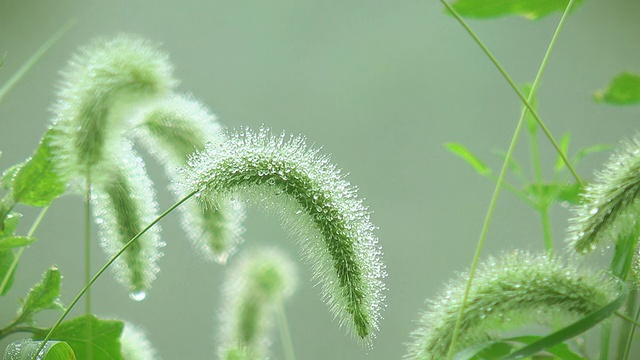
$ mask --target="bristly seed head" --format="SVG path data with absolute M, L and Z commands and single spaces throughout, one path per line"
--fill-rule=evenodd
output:
M 255 133 L 248 130 L 230 136 L 227 142 L 207 146 L 206 150 L 192 156 L 188 167 L 182 170 L 186 179 L 183 185 L 185 192 L 200 191 L 200 197 L 216 203 L 226 199 L 253 199 L 257 203 L 281 211 L 284 219 L 299 236 L 304 255 L 311 261 L 315 276 L 322 284 L 322 296 L 333 313 L 339 317 L 341 325 L 348 325 L 350 330 L 362 338 L 369 338 L 378 327 L 383 305 L 385 286 L 382 280 L 387 274 L 381 259 L 382 253 L 369 218 L 369 212 L 356 195 L 356 189 L 347 182 L 339 170 L 329 162 L 328 157 L 319 155 L 317 150 L 307 148 L 301 137 L 272 136 L 266 128 Z
M 183 175 L 177 171 L 178 167 L 186 165 L 188 157 L 193 151 L 203 151 L 207 142 L 218 143 L 224 142 L 226 138 L 215 118 L 208 109 L 190 96 L 173 95 L 165 100 L 155 103 L 139 115 L 137 137 L 142 139 L 148 150 L 152 154 L 164 165 L 167 175 L 173 183 L 183 182 Z M 213 259 L 223 264 L 240 243 L 243 230 L 241 223 L 244 217 L 244 211 L 240 203 L 228 201 L 224 204 L 211 204 L 205 200 L 198 202 L 189 202 L 180 206 L 183 228 L 197 249 L 208 259 Z M 181 189 L 174 187 L 173 191 L 178 199 L 187 194 Z
M 242 255 L 229 271 L 223 287 L 223 297 L 224 305 L 220 313 L 221 319 L 221 331 L 219 335 L 221 345 L 218 352 L 220 359 L 258 360 L 267 358 L 267 347 L 269 343 L 269 336 L 278 308 L 282 307 L 282 302 L 292 294 L 296 286 L 295 266 L 287 256 L 277 251 L 263 249 L 258 251 L 254 250 Z
M 123 142 L 127 147 L 119 149 L 119 157 L 103 162 L 99 169 L 103 174 L 100 181 L 92 184 L 92 200 L 95 219 L 99 227 L 99 233 L 102 246 L 110 258 L 116 253 L 148 224 L 158 216 L 158 206 L 155 200 L 155 192 L 151 181 L 146 174 L 144 163 L 137 155 L 129 142 Z M 117 279 L 128 288 L 134 300 L 142 300 L 159 270 L 156 263 L 162 255 L 160 248 L 164 246 L 159 237 L 160 227 L 156 225 L 150 229 L 128 248 L 114 264 L 113 270 Z
M 102 161 L 117 148 L 117 143 L 131 126 L 127 121 L 132 113 L 151 101 L 161 98 L 168 94 L 176 83 L 172 76 L 172 67 L 166 55 L 160 52 L 157 47 L 144 40 L 131 36 L 122 35 L 109 39 L 98 39 L 89 46 L 81 49 L 63 72 L 63 78 L 58 95 L 58 99 L 53 109 L 54 115 L 53 126 L 60 130 L 59 134 L 52 142 L 61 174 L 73 177 L 83 176 Z
M 619 286 L 612 276 L 581 271 L 573 264 L 563 264 L 561 260 L 543 255 L 534 255 L 524 252 L 515 252 L 496 259 L 491 258 L 478 268 L 465 308 L 456 349 L 458 351 L 490 340 L 494 332 L 508 330 L 531 321 L 537 321 L 556 326 L 566 323 L 591 313 L 611 302 L 619 293 Z M 429 302 L 430 309 L 421 315 L 419 322 L 419 328 L 412 333 L 413 342 L 405 359 L 420 360 L 440 360 L 446 357 L 460 309 L 468 278 L 466 274 L 448 286 L 439 298 Z
M 605 169 L 597 175 L 595 182 L 587 187 L 582 197 L 582 204 L 574 208 L 574 216 L 569 227 L 568 243 L 579 253 L 586 253 L 594 250 L 597 246 L 605 241 L 618 241 L 619 238 L 631 235 L 635 228 L 640 217 L 640 203 L 637 199 L 640 195 L 640 137 L 636 137 L 631 143 L 624 144 L 622 149 L 612 155 Z

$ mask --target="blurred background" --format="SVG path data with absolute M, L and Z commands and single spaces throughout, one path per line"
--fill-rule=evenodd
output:
M 462 142 L 498 172 L 501 161 L 493 151 L 506 151 L 521 109 L 518 99 L 481 51 L 453 18 L 445 15 L 439 1 L 192 1 L 71 1 L 0 0 L 0 55 L 7 53 L 0 79 L 4 83 L 37 48 L 67 21 L 75 17 L 79 22 L 57 43 L 0 104 L 0 165 L 3 169 L 31 155 L 49 122 L 60 71 L 78 47 L 97 37 L 131 32 L 161 43 L 174 64 L 180 92 L 189 92 L 212 109 L 224 126 L 259 128 L 262 124 L 276 131 L 303 135 L 345 171 L 373 213 L 388 272 L 387 308 L 372 349 L 365 349 L 332 319 L 304 262 L 299 262 L 300 289 L 285 306 L 298 359 L 399 359 L 404 355 L 419 312 L 425 309 L 425 299 L 436 296 L 448 280 L 470 264 L 494 185 L 444 149 L 444 142 Z M 539 90 L 540 114 L 556 137 L 572 132 L 571 150 L 602 143 L 614 145 L 637 132 L 640 107 L 613 107 L 594 103 L 591 96 L 621 70 L 640 71 L 640 49 L 638 45 L 640 2 L 630 0 L 588 0 L 568 19 Z M 164 360 L 214 358 L 221 285 L 226 267 L 206 262 L 190 247 L 174 214 L 162 221 L 165 255 L 160 262 L 161 272 L 144 302 L 134 302 L 108 272 L 93 287 L 94 313 L 129 320 L 144 329 Z M 35 236 L 40 240 L 23 254 L 11 293 L 0 300 L 0 325 L 11 321 L 19 301 L 47 268 L 56 263 L 64 276 L 62 301 L 68 304 L 83 285 L 83 200 L 77 196 L 65 196 L 54 203 Z M 532 22 L 519 17 L 469 22 L 519 84 L 532 81 L 560 14 Z M 520 248 L 542 252 L 543 246 L 538 214 L 509 193 L 502 192 L 482 257 Z M 298 248 L 281 228 L 278 217 L 250 207 L 246 224 L 246 247 L 278 247 L 298 259 Z M 150 158 L 147 167 L 157 186 L 162 210 L 173 203 L 162 169 Z M 569 211 L 557 205 L 551 212 L 555 245 L 561 250 Z M 609 158 L 607 152 L 588 157 L 577 169 L 586 180 Z M 556 155 L 547 140 L 540 138 L 545 175 L 550 176 Z M 94 272 L 106 260 L 96 238 L 92 252 Z M 523 164 L 529 164 L 527 137 L 521 138 L 516 155 Z M 26 233 L 38 210 L 20 207 L 25 214 L 21 230 Z M 273 359 L 282 359 L 281 347 L 274 333 Z M 42 326 L 53 323 L 55 313 L 39 317 Z M 81 302 L 74 314 L 82 314 Z

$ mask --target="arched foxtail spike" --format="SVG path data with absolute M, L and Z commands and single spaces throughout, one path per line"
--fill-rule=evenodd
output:
M 600 244 L 606 241 L 616 241 L 621 237 L 630 236 L 638 226 L 638 220 L 640 216 L 640 168 L 640 135 L 625 145 L 612 156 L 604 170 L 596 175 L 596 181 L 587 187 L 582 197 L 582 204 L 574 208 L 574 216 L 570 223 L 568 239 L 570 246 L 580 253 L 586 253 L 593 250 Z
M 223 306 L 220 315 L 221 329 L 218 338 L 221 344 L 218 350 L 219 359 L 232 359 L 255 360 L 267 358 L 267 348 L 276 313 L 282 302 L 292 294 L 296 286 L 295 266 L 291 260 L 283 254 L 274 250 L 255 250 L 242 254 L 230 270 L 223 286 Z
M 98 39 L 88 46 L 81 49 L 62 73 L 63 77 L 58 93 L 58 98 L 53 108 L 54 115 L 53 126 L 59 130 L 52 142 L 60 172 L 71 177 L 84 175 L 112 153 L 123 133 L 132 126 L 128 121 L 130 115 L 141 107 L 168 94 L 176 83 L 172 76 L 172 67 L 167 56 L 158 50 L 157 46 L 133 36 L 122 35 L 112 38 Z
M 140 116 L 139 125 L 136 135 L 142 139 L 149 152 L 157 157 L 164 166 L 167 174 L 173 183 L 183 182 L 182 174 L 176 168 L 186 165 L 189 154 L 195 151 L 203 151 L 207 142 L 219 143 L 227 140 L 214 115 L 190 96 L 174 95 L 153 105 Z M 183 228 L 199 251 L 207 258 L 223 263 L 233 253 L 240 242 L 243 230 L 241 223 L 245 214 L 239 202 L 228 202 L 219 206 L 204 199 L 198 202 L 189 202 L 181 206 Z M 180 189 L 173 189 L 177 198 L 181 198 L 186 194 Z
M 147 176 L 143 160 L 139 158 L 128 141 L 122 143 L 129 146 L 119 149 L 117 158 L 103 162 L 100 168 L 102 174 L 101 181 L 92 183 L 92 200 L 95 219 L 99 227 L 99 235 L 101 239 L 101 245 L 109 257 L 113 256 L 126 243 L 158 216 L 158 205 L 155 200 L 155 193 L 152 182 Z M 162 255 L 160 248 L 164 246 L 159 237 L 160 227 L 156 225 L 150 229 L 126 250 L 124 254 L 114 263 L 113 270 L 117 280 L 127 287 L 133 300 L 139 301 L 144 299 L 146 293 L 159 270 L 157 262 Z
M 590 314 L 613 301 L 620 292 L 620 286 L 613 276 L 592 273 L 578 270 L 574 264 L 564 264 L 557 258 L 544 255 L 534 255 L 524 252 L 514 252 L 497 259 L 491 258 L 479 267 L 466 305 L 456 349 L 458 351 L 490 340 L 492 331 L 508 330 L 531 321 L 537 321 L 556 326 Z M 415 360 L 438 360 L 446 358 L 467 282 L 466 276 L 461 276 L 458 280 L 453 282 L 446 288 L 441 297 L 430 302 L 430 309 L 420 316 L 419 328 L 412 333 L 413 343 L 409 346 L 408 355 L 404 358 Z
M 227 142 L 209 145 L 206 150 L 192 156 L 188 167 L 183 170 L 185 178 L 184 191 L 200 191 L 200 198 L 216 203 L 232 198 L 252 199 L 259 204 L 280 212 L 285 220 L 299 236 L 304 255 L 311 261 L 315 276 L 322 285 L 322 297 L 328 304 L 331 311 L 357 336 L 367 340 L 377 330 L 383 306 L 385 286 L 382 280 L 386 275 L 377 238 L 374 234 L 375 227 L 370 220 L 369 211 L 357 197 L 355 188 L 348 183 L 338 169 L 330 163 L 328 157 L 319 155 L 317 150 L 306 148 L 303 138 L 297 137 L 273 136 L 265 128 L 256 133 L 248 130 L 231 136 Z

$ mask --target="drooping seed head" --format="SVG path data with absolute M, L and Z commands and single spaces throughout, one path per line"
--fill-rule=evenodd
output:
M 317 150 L 307 148 L 302 138 L 291 137 L 287 140 L 285 135 L 273 136 L 265 128 L 256 133 L 248 130 L 231 136 L 228 141 L 221 144 L 211 144 L 206 150 L 193 156 L 184 172 L 186 180 L 185 191 L 200 191 L 200 198 L 209 199 L 215 203 L 230 198 L 252 199 L 257 203 L 281 212 L 285 220 L 300 240 L 304 254 L 311 262 L 315 277 L 322 285 L 322 295 L 332 312 L 359 337 L 366 338 L 378 329 L 385 288 L 382 280 L 386 275 L 381 258 L 381 252 L 368 211 L 356 194 L 356 189 L 348 183 L 326 156 L 319 155 Z
M 99 168 L 102 174 L 100 181 L 94 182 L 92 186 L 92 201 L 96 222 L 99 226 L 99 232 L 102 246 L 110 258 L 116 253 L 148 224 L 158 216 L 158 207 L 152 182 L 147 176 L 143 160 L 139 158 L 128 141 L 122 143 L 128 145 L 118 150 L 118 156 L 103 163 Z M 160 248 L 164 246 L 159 237 L 160 227 L 156 225 L 151 228 L 127 249 L 115 262 L 113 268 L 116 278 L 128 288 L 134 300 L 142 300 L 146 291 L 151 285 L 158 271 L 157 261 L 162 255 Z
M 123 360 L 154 360 L 158 359 L 157 352 L 151 343 L 147 338 L 145 333 L 135 325 L 125 321 L 124 328 L 120 338 L 121 348 L 121 353 Z
M 119 140 L 130 125 L 127 121 L 132 113 L 149 102 L 163 97 L 172 89 L 176 82 L 172 76 L 172 67 L 166 55 L 160 52 L 156 46 L 144 40 L 131 36 L 121 35 L 113 38 L 96 40 L 90 45 L 81 49 L 73 58 L 66 69 L 62 72 L 63 78 L 53 110 L 54 114 L 53 126 L 59 129 L 60 134 L 53 141 L 61 173 L 73 176 L 84 176 L 88 170 L 100 163 L 113 150 L 112 146 Z
M 208 142 L 219 143 L 227 140 L 215 118 L 202 104 L 188 96 L 174 95 L 150 107 L 140 115 L 138 137 L 142 139 L 149 152 L 156 156 L 164 166 L 167 174 L 173 183 L 183 182 L 183 175 L 176 170 L 181 166 L 185 166 L 189 155 L 195 151 L 202 151 Z M 182 214 L 182 226 L 198 250 L 208 259 L 214 259 L 223 263 L 240 242 L 243 230 L 241 223 L 245 213 L 238 202 L 227 202 L 223 204 L 213 204 L 204 199 L 199 202 L 189 202 L 180 207 Z M 177 188 L 173 191 L 179 199 L 186 195 L 182 189 Z
M 294 266 L 291 260 L 278 251 L 272 250 L 259 250 L 242 256 L 229 272 L 223 288 L 223 295 L 224 305 L 221 312 L 221 329 L 220 336 L 222 343 L 218 353 L 220 359 L 265 359 L 271 330 L 276 310 L 282 305 L 282 301 L 289 297 L 295 289 L 296 282 Z
M 488 341 L 498 331 L 512 329 L 517 326 L 532 321 L 538 321 L 556 326 L 588 314 L 611 302 L 620 292 L 613 277 L 578 270 L 573 264 L 564 264 L 557 258 L 551 258 L 545 255 L 532 255 L 525 252 L 515 252 L 496 259 L 490 259 L 480 266 L 475 276 L 465 309 L 457 343 L 456 351 Z M 405 358 L 415 360 L 440 360 L 446 358 L 459 312 L 467 282 L 469 276 L 463 276 L 448 286 L 440 297 L 430 302 L 429 310 L 421 315 L 419 322 L 419 328 L 412 333 L 413 341 Z
M 623 145 L 623 148 L 611 157 L 604 170 L 597 175 L 595 182 L 587 187 L 582 198 L 582 204 L 574 208 L 574 216 L 569 227 L 568 243 L 580 253 L 590 252 L 605 241 L 617 241 L 619 237 L 629 235 L 637 226 L 637 222 L 640 217 L 640 203 L 637 199 L 640 195 L 640 138 L 636 137 L 632 142 Z

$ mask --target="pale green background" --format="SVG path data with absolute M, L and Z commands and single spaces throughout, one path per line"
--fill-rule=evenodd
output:
M 175 65 L 180 91 L 193 93 L 216 113 L 224 126 L 258 128 L 262 123 L 276 130 L 305 135 L 345 170 L 372 211 L 388 269 L 387 309 L 373 349 L 367 350 L 340 329 L 320 300 L 304 262 L 300 262 L 300 289 L 287 307 L 298 359 L 400 359 L 425 299 L 434 296 L 448 279 L 470 262 L 494 185 L 444 150 L 443 142 L 464 142 L 496 169 L 501 164 L 491 151 L 507 148 L 521 107 L 510 88 L 454 19 L 444 15 L 439 1 L 282 1 L 0 1 L 0 53 L 8 52 L 0 74 L 2 83 L 55 31 L 73 16 L 80 21 L 0 104 L 0 168 L 29 157 L 48 123 L 59 71 L 77 47 L 96 37 L 130 31 L 161 43 Z M 614 143 L 636 132 L 640 107 L 618 108 L 594 104 L 590 96 L 620 70 L 640 70 L 640 3 L 634 0 L 588 0 L 569 20 L 550 63 L 540 91 L 540 113 L 556 136 L 571 130 L 574 149 L 598 143 Z M 221 311 L 219 287 L 225 268 L 202 261 L 191 249 L 178 226 L 178 216 L 171 216 L 162 222 L 166 254 L 160 261 L 162 271 L 144 303 L 134 303 L 110 275 L 100 278 L 93 292 L 95 313 L 127 319 L 145 328 L 164 359 L 213 359 L 217 313 Z M 12 293 L 0 301 L 0 324 L 10 321 L 17 306 L 17 301 L 51 264 L 57 264 L 64 275 L 63 301 L 68 303 L 82 285 L 82 198 L 69 196 L 55 202 L 37 234 L 40 241 L 25 252 Z M 520 84 L 531 80 L 560 15 L 533 22 L 518 18 L 470 22 Z M 515 248 L 542 249 L 537 215 L 507 192 L 499 201 L 484 256 Z M 280 229 L 278 219 L 251 208 L 247 222 L 247 244 L 280 247 L 297 257 L 297 249 Z M 158 186 L 162 209 L 172 204 L 161 169 L 150 160 L 148 167 Z M 568 210 L 558 207 L 552 212 L 556 245 L 561 247 Z M 608 156 L 602 153 L 585 162 L 578 170 L 586 179 Z M 93 251 L 94 270 L 105 258 L 96 241 Z M 555 155 L 546 141 L 540 143 L 549 166 Z M 36 211 L 25 208 L 25 232 Z M 520 160 L 526 162 L 526 140 L 517 149 Z M 282 359 L 279 342 L 274 343 L 273 358 Z

